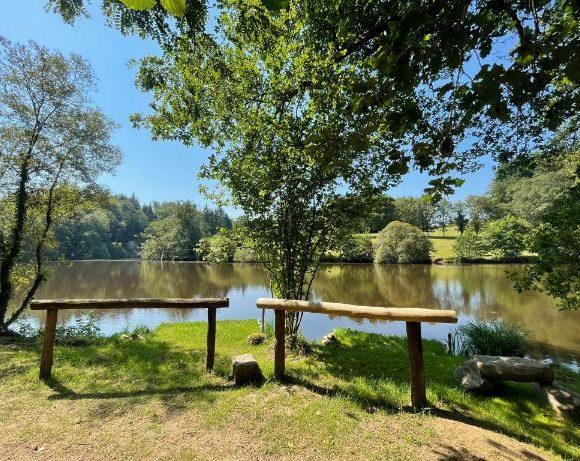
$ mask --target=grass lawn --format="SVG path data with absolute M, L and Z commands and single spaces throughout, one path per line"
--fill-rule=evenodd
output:
M 282 385 L 271 380 L 273 372 L 273 349 L 271 340 L 257 347 L 246 344 L 247 335 L 258 330 L 256 321 L 222 321 L 218 323 L 216 373 L 204 373 L 206 323 L 165 324 L 152 333 L 136 339 L 114 337 L 86 347 L 56 346 L 52 381 L 44 383 L 37 378 L 39 354 L 37 345 L 0 344 L 0 451 L 2 459 L 169 459 L 174 460 L 225 459 L 522 459 L 580 458 L 580 430 L 577 425 L 555 418 L 551 410 L 537 398 L 529 384 L 508 384 L 496 397 L 477 397 L 458 389 L 451 379 L 452 369 L 463 360 L 446 354 L 440 343 L 424 341 L 428 397 L 434 408 L 418 414 L 409 410 L 408 364 L 405 339 L 339 329 L 337 345 L 317 346 L 309 357 L 289 356 L 287 362 L 288 382 Z M 236 388 L 228 379 L 232 355 L 254 353 L 268 379 L 263 386 Z M 560 371 L 559 378 L 578 390 L 580 376 Z M 533 444 L 533 448 L 511 438 Z
M 455 237 L 442 237 L 432 236 L 429 233 L 429 239 L 433 246 L 433 251 L 431 255 L 433 260 L 441 258 L 443 259 L 450 260 L 455 258 L 455 251 L 454 247 Z

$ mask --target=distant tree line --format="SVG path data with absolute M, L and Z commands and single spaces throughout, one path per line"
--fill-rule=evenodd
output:
M 58 224 L 55 234 L 55 243 L 50 253 L 51 258 L 80 259 L 113 259 L 136 258 L 168 260 L 200 260 L 196 247 L 201 239 L 218 233 L 220 228 L 232 228 L 232 221 L 223 209 L 199 208 L 194 203 L 187 201 L 158 202 L 142 205 L 135 196 L 117 195 L 102 192 L 94 204 Z

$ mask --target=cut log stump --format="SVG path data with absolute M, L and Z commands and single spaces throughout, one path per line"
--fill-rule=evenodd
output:
M 535 391 L 548 402 L 558 416 L 576 421 L 580 420 L 580 396 L 574 392 L 554 384 L 544 384 L 536 383 L 534 386 Z

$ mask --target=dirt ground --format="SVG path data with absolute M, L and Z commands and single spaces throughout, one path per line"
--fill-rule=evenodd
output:
M 313 460 L 364 460 L 371 459 L 422 460 L 546 460 L 555 458 L 546 452 L 500 434 L 460 422 L 429 415 L 378 412 L 366 415 L 344 413 L 345 427 L 337 428 L 335 435 L 323 440 L 311 439 L 299 422 L 293 428 L 280 403 L 282 391 L 273 388 L 266 397 L 263 393 L 251 394 L 228 409 L 228 414 L 223 413 L 224 408 L 216 409 L 222 416 L 212 421 L 211 414 L 212 402 L 205 402 L 199 409 L 171 398 L 146 402 L 122 397 L 105 399 L 97 398 L 46 400 L 46 405 L 39 406 L 13 395 L 14 400 L 1 402 L 0 409 L 19 407 L 18 417 L 4 420 L 0 434 L 0 459 L 7 461 L 42 460 Z M 277 402 L 275 411 L 267 411 L 269 398 Z M 312 413 L 324 425 L 324 410 Z M 302 395 L 306 405 L 314 403 L 308 395 Z

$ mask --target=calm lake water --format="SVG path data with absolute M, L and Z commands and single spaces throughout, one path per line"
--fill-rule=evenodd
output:
M 333 264 L 324 267 L 314 285 L 314 297 L 321 300 L 366 305 L 408 307 L 451 308 L 459 313 L 460 321 L 502 319 L 522 326 L 532 332 L 536 357 L 548 357 L 577 368 L 580 358 L 580 312 L 560 312 L 551 298 L 537 293 L 517 294 L 505 274 L 506 270 L 519 270 L 517 265 L 403 265 Z M 201 263 L 125 261 L 82 261 L 58 263 L 36 298 L 206 297 L 230 297 L 230 308 L 218 310 L 218 319 L 259 319 L 260 313 L 255 304 L 257 297 L 270 297 L 266 274 L 259 265 L 247 264 L 210 265 Z M 103 334 L 110 334 L 138 326 L 154 327 L 164 322 L 205 320 L 207 311 L 191 309 L 133 309 L 93 311 Z M 404 322 L 358 322 L 354 320 L 305 313 L 302 325 L 304 334 L 316 340 L 335 327 L 347 327 L 386 334 L 405 335 Z M 445 324 L 424 324 L 423 337 L 444 340 L 453 326 Z M 74 324 L 87 311 L 59 311 L 60 325 Z M 28 312 L 28 320 L 36 325 L 42 320 L 44 313 Z

